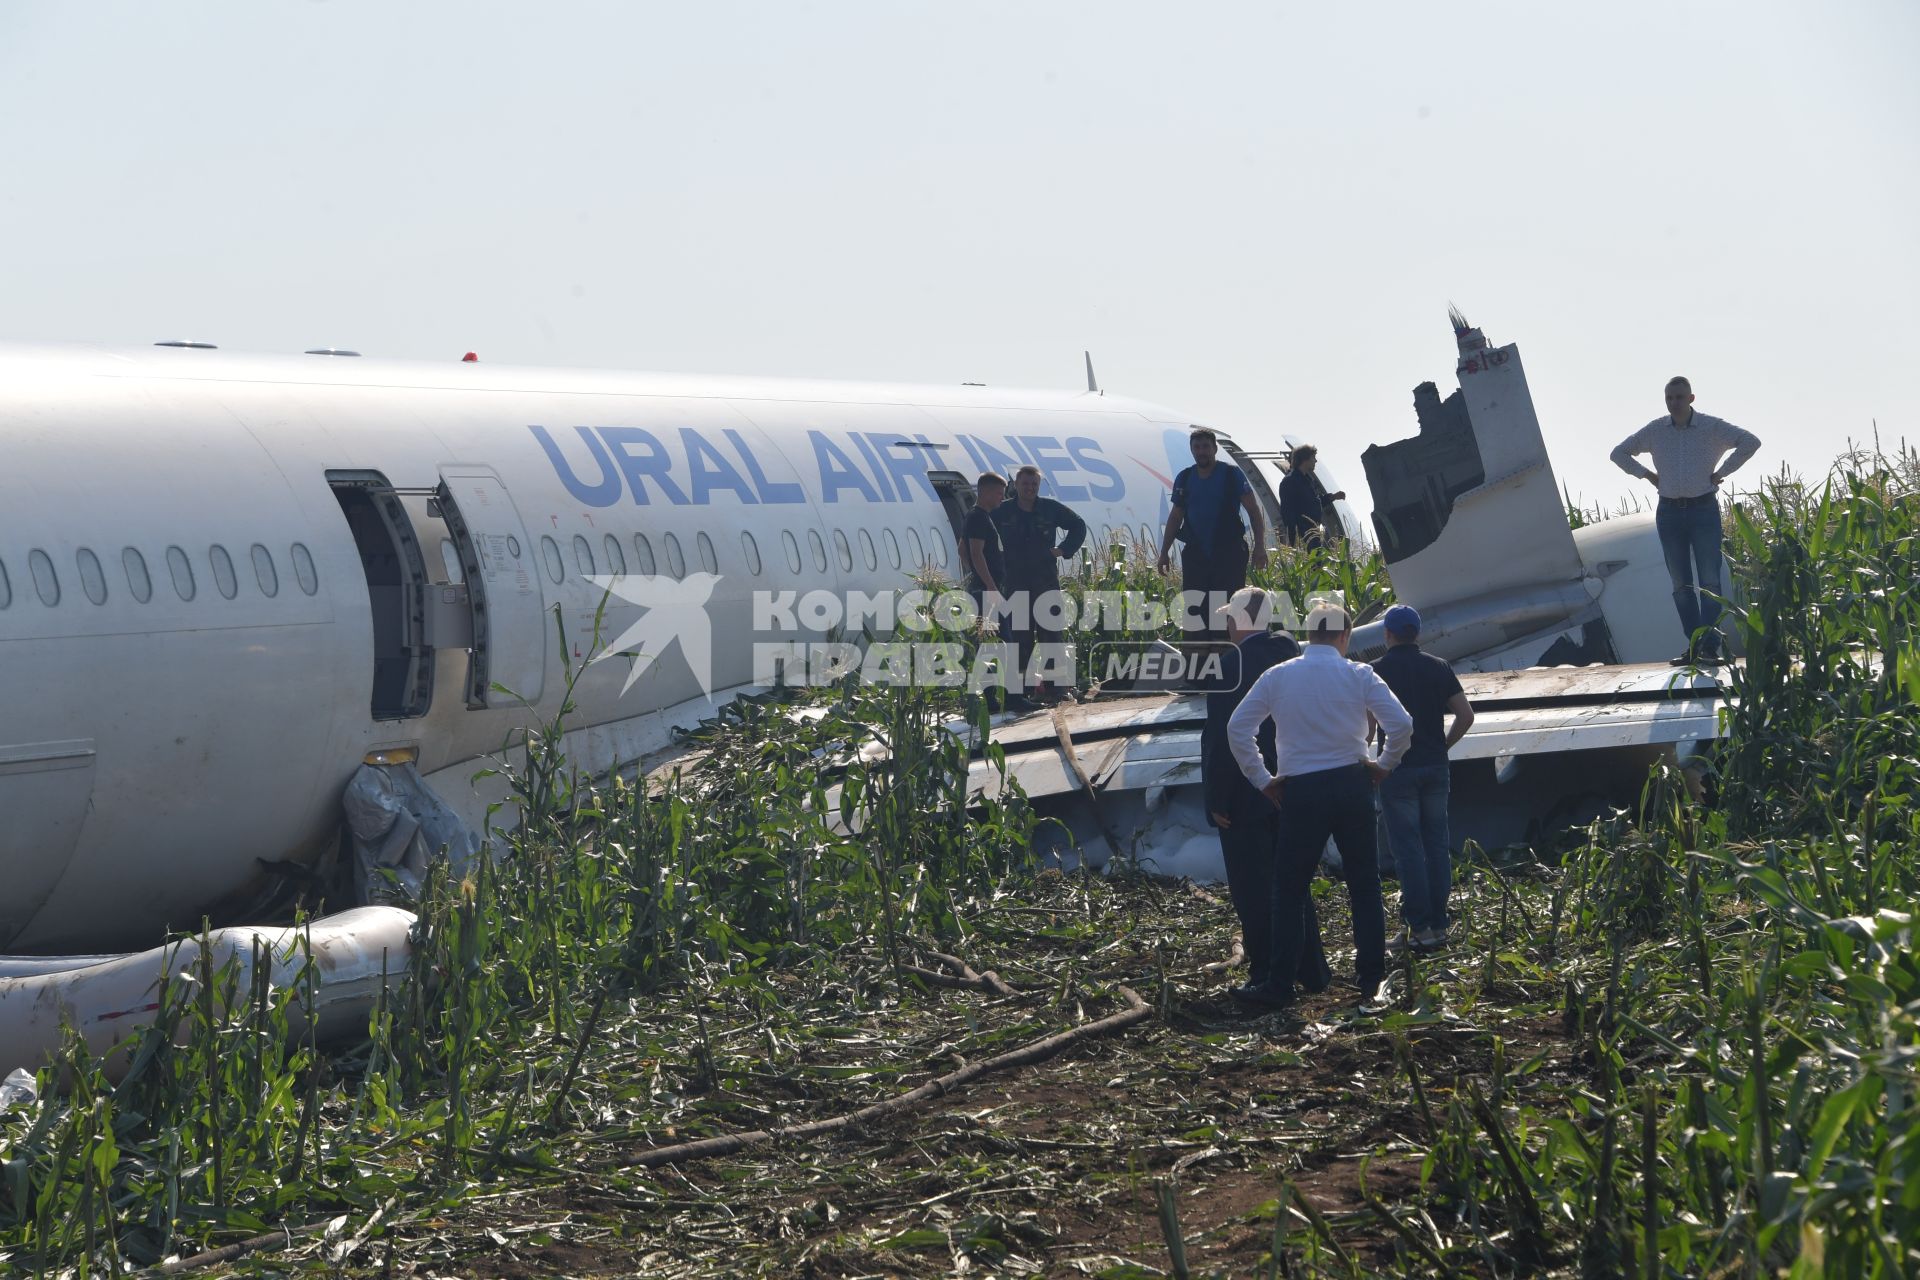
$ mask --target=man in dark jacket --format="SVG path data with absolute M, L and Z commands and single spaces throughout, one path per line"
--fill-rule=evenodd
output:
M 1233 757 L 1226 740 L 1226 724 L 1249 687 L 1269 668 L 1302 655 L 1301 647 L 1287 632 L 1269 632 L 1273 601 L 1264 588 L 1250 587 L 1237 591 L 1220 613 L 1233 648 L 1224 655 L 1222 690 L 1209 693 L 1202 743 L 1202 781 L 1209 821 L 1219 832 L 1230 897 L 1240 922 L 1250 977 L 1247 986 L 1233 989 L 1237 999 L 1270 980 L 1279 809 L 1248 782 Z M 1293 981 L 1310 990 L 1324 990 L 1331 982 L 1331 972 L 1322 949 L 1316 916 L 1312 927 L 1306 930 L 1301 956 Z M 1275 767 L 1276 751 L 1272 721 L 1261 727 L 1257 741 L 1270 769 Z
M 1058 616 L 1059 562 L 1076 554 L 1088 534 L 1084 520 L 1059 501 L 1039 496 L 1041 474 L 1037 466 L 1022 466 L 1015 475 L 1013 500 L 1002 504 L 992 515 L 1000 532 L 1005 560 L 1005 592 L 1012 603 L 1012 637 L 1018 646 L 1022 673 L 1030 673 L 1036 644 L 1058 646 L 1063 633 L 1042 623 Z M 1043 655 L 1046 665 L 1061 660 L 1056 650 Z M 1039 684 L 1043 695 L 1050 693 L 1050 682 L 1030 680 L 1028 684 Z
M 1289 473 L 1281 480 L 1278 496 L 1280 506 L 1281 536 L 1289 545 L 1320 545 L 1338 535 L 1326 528 L 1326 520 L 1336 502 L 1345 498 L 1344 490 L 1329 495 L 1314 474 L 1317 464 L 1317 448 L 1312 445 L 1299 445 L 1292 450 Z M 1339 522 L 1336 518 L 1333 522 L 1337 529 Z

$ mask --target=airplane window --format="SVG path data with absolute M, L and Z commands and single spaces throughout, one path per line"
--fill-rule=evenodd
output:
M 39 597 L 44 604 L 50 607 L 58 605 L 60 598 L 60 590 L 52 561 L 44 551 L 36 549 L 30 553 L 30 569 Z
M 917 530 L 910 527 L 907 531 L 908 543 L 914 568 L 919 569 L 926 567 L 926 557 L 924 548 Z
M 457 584 L 464 581 L 463 570 L 458 552 L 451 540 L 443 538 L 440 543 L 440 551 L 448 582 Z
M 623 547 L 613 534 L 607 534 L 604 540 L 609 573 L 624 576 L 627 570 Z
M 851 548 L 844 532 L 836 529 L 833 535 L 835 549 L 842 570 L 849 572 L 853 569 L 853 560 Z
M 102 605 L 106 602 L 107 590 L 104 575 L 98 558 L 90 549 L 80 548 L 76 557 L 84 592 L 95 605 Z
M 549 577 L 556 585 L 564 581 L 564 569 L 558 545 L 550 535 L 542 535 L 541 541 L 543 554 Z
M 230 600 L 236 597 L 238 588 L 237 579 L 230 556 L 222 546 L 215 544 L 209 548 L 209 555 L 213 570 L 216 586 L 222 596 Z
M 872 537 L 867 529 L 862 528 L 857 532 L 863 558 L 867 569 L 872 570 L 877 569 L 877 559 L 876 552 Z
M 801 569 L 801 557 L 797 541 L 791 531 L 783 531 L 783 540 L 787 558 L 791 572 L 798 573 Z
M 825 572 L 828 566 L 824 544 L 817 530 L 808 530 L 808 538 L 813 560 L 816 566 L 816 571 Z
M 151 580 L 143 557 L 139 551 L 131 546 L 123 550 L 123 565 L 127 578 L 130 591 L 138 602 L 145 603 L 150 600 L 152 591 Z
M 520 558 L 522 554 L 521 546 L 516 537 L 510 534 L 507 538 L 507 545 L 511 556 L 516 559 Z
M 11 590 L 10 583 L 5 570 L 4 563 L 0 561 L 0 609 L 4 609 L 10 606 L 11 600 Z
M 167 558 L 170 574 L 178 596 L 184 601 L 191 601 L 195 598 L 196 588 L 190 561 L 185 552 L 177 546 L 169 546 L 167 553 Z
M 763 564 L 757 544 L 750 531 L 742 531 L 742 548 L 750 573 L 758 577 L 763 572 Z
M 946 567 L 949 561 L 945 538 L 941 535 L 937 529 L 929 528 L 929 544 L 937 558 L 940 567 Z
M 884 530 L 884 535 L 889 563 L 892 568 L 899 569 L 902 564 L 901 552 L 898 541 L 891 528 Z
M 277 572 L 268 549 L 263 544 L 254 544 L 251 549 L 251 557 L 259 586 L 265 596 L 272 598 L 277 595 L 278 584 Z
M 297 580 L 303 592 L 310 596 L 317 594 L 318 585 L 316 568 L 310 553 L 302 544 L 296 543 L 291 545 L 291 553 Z
M 656 576 L 657 568 L 654 553 L 650 542 L 644 534 L 636 534 L 634 540 L 638 566 L 640 573 L 646 576 Z
M 705 570 L 709 573 L 717 573 L 717 558 L 715 549 L 707 533 L 703 531 L 697 534 L 697 546 L 700 560 Z
M 670 575 L 676 580 L 683 580 L 686 571 L 684 556 L 679 540 L 675 534 L 670 533 L 665 536 L 666 556 Z
M 575 535 L 573 542 L 574 557 L 577 571 L 584 576 L 590 576 L 596 573 L 591 546 L 583 535 Z

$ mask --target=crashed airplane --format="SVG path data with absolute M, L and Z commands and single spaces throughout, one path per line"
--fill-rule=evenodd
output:
M 957 573 L 956 534 L 979 470 L 1039 466 L 1050 492 L 1086 517 L 1096 546 L 1158 542 L 1173 474 L 1187 462 L 1188 417 L 1096 389 L 1068 393 L 400 364 L 328 354 L 267 358 L 166 343 L 148 350 L 0 347 L 0 416 L 12 462 L 0 479 L 0 813 L 0 948 L 40 953 L 154 943 L 166 931 L 257 918 L 338 854 L 342 792 L 364 767 L 436 798 L 477 827 L 494 799 L 472 776 L 520 727 L 558 711 L 567 665 L 585 657 L 597 621 L 608 638 L 642 630 L 650 607 L 606 586 L 628 578 L 661 582 L 711 638 L 661 637 L 654 662 L 593 664 L 576 687 L 566 749 L 584 770 L 607 771 L 645 756 L 764 676 L 749 649 L 755 593 L 813 587 L 842 596 L 906 587 L 923 572 Z M 1640 666 L 1680 644 L 1650 516 L 1569 531 L 1517 353 L 1459 323 L 1458 391 L 1417 390 L 1418 437 L 1367 452 L 1377 535 L 1398 596 L 1423 610 L 1427 648 L 1457 663 L 1482 719 L 1456 753 L 1461 806 L 1487 796 L 1487 821 L 1462 828 L 1493 842 L 1636 781 L 1650 755 L 1714 736 L 1717 689 Z M 1097 819 L 1069 804 L 1082 847 L 1130 849 L 1167 869 L 1218 870 L 1189 788 L 1197 779 L 1197 698 L 1107 698 L 1063 712 L 1064 732 L 1012 723 L 1000 735 L 1030 795 L 1097 797 Z M 1223 441 L 1270 517 L 1282 456 Z

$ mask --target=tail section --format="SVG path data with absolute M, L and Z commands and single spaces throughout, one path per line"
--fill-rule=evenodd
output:
M 1458 348 L 1457 390 L 1443 400 L 1433 382 L 1415 389 L 1418 436 L 1365 450 L 1362 460 L 1374 500 L 1374 527 L 1398 599 L 1422 611 L 1422 646 L 1468 668 L 1493 668 L 1557 662 L 1607 661 L 1614 659 L 1598 607 L 1599 580 L 1586 575 L 1536 417 L 1517 345 L 1494 347 L 1455 310 L 1450 310 Z M 1385 643 L 1375 628 L 1363 628 L 1355 643 L 1363 651 Z

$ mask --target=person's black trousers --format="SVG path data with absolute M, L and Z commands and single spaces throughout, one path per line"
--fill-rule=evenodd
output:
M 1357 764 L 1287 778 L 1279 814 L 1279 855 L 1277 859 L 1271 965 L 1273 973 L 1298 973 L 1321 943 L 1311 897 L 1311 882 L 1330 835 L 1339 850 L 1349 896 L 1356 949 L 1356 976 L 1364 991 L 1385 977 L 1385 917 L 1378 869 L 1375 790 L 1364 766 Z M 1272 985 L 1286 993 L 1291 985 L 1277 982 Z
M 1220 602 L 1246 585 L 1249 559 L 1248 547 L 1244 541 L 1235 539 L 1225 547 L 1207 550 L 1190 541 L 1183 549 L 1181 558 L 1182 590 L 1221 594 Z M 1225 622 L 1213 615 L 1213 603 L 1209 600 L 1200 603 L 1201 615 L 1197 622 L 1186 624 L 1185 635 L 1191 639 L 1225 635 Z
M 1272 984 L 1287 990 L 1293 984 L 1278 982 L 1272 968 L 1278 858 L 1279 812 L 1261 797 L 1258 809 L 1250 805 L 1234 816 L 1233 827 L 1219 831 L 1230 898 L 1241 925 L 1244 951 L 1248 962 L 1251 985 Z M 1325 990 L 1332 981 L 1310 888 L 1298 908 L 1302 921 L 1302 943 L 1292 979 L 1310 992 Z

